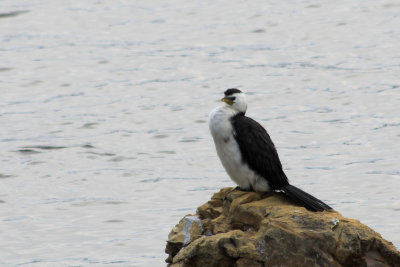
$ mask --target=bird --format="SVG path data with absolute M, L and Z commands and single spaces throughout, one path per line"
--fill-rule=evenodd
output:
M 214 141 L 216 150 L 222 164 L 230 178 L 238 185 L 238 189 L 246 191 L 266 192 L 273 191 L 279 191 L 284 193 L 297 204 L 311 211 L 319 211 L 332 210 L 332 208 L 327 204 L 290 183 L 284 171 L 276 148 L 267 131 L 256 121 L 245 115 L 247 108 L 247 103 L 245 94 L 241 90 L 234 88 L 230 88 L 225 91 L 222 99 L 223 105 L 212 110 L 209 116 L 209 128 Z

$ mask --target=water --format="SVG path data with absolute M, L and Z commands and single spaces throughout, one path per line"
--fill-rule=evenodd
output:
M 298 1 L 204 1 L 190 3 L 186 1 L 51 1 L 2 0 L 0 4 L 0 126 L 0 230 L 0 265 L 57 266 L 165 266 L 165 241 L 170 230 L 185 214 L 191 213 L 221 188 L 233 185 L 219 163 L 207 125 L 207 116 L 226 88 L 237 87 L 248 93 L 249 108 L 248 115 L 258 120 L 267 128 L 277 147 L 286 171 L 293 183 L 325 201 L 346 216 L 361 220 L 400 248 L 400 145 L 400 79 L 400 5 L 393 1 Z

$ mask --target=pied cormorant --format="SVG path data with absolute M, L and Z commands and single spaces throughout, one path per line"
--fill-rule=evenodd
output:
M 231 178 L 242 190 L 262 192 L 277 190 L 282 191 L 294 201 L 298 204 L 312 211 L 320 211 L 332 209 L 327 204 L 296 187 L 290 184 L 287 177 L 284 172 L 276 149 L 268 133 L 259 123 L 245 115 L 247 108 L 246 96 L 239 89 L 229 89 L 224 92 L 225 96 L 221 99 L 225 105 L 216 108 L 210 113 L 209 126 L 211 133 L 213 137 L 216 149 L 223 166 Z

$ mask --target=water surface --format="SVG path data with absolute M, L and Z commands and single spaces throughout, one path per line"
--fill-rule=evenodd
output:
M 35 266 L 165 266 L 165 241 L 170 230 L 184 215 L 192 213 L 222 187 L 233 186 L 219 162 L 207 126 L 207 114 L 217 105 L 225 88 L 236 87 L 248 93 L 248 114 L 267 128 L 276 145 L 285 169 L 292 183 L 322 199 L 346 216 L 360 220 L 400 247 L 400 145 L 400 79 L 400 30 L 399 23 L 400 5 L 393 1 L 321 1 L 317 4 L 307 1 L 206 1 L 191 3 L 184 1 L 86 1 L 77 3 L 66 1 L 19 1 L 5 0 L 0 3 L 0 126 L 0 229 L 0 264 L 6 266 L 24 265 Z

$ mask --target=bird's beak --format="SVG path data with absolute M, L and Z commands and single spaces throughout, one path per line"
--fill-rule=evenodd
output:
M 221 101 L 226 103 L 230 105 L 234 104 L 232 103 L 234 102 L 230 99 L 225 97 L 221 99 Z

